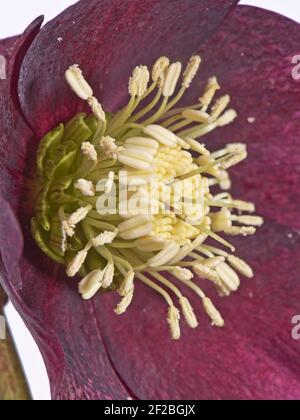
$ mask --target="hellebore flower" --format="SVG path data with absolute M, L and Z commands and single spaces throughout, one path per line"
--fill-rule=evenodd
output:
M 292 77 L 292 57 L 297 54 L 300 37 L 299 25 L 278 15 L 257 8 L 236 6 L 237 1 L 192 1 L 82 0 L 40 30 L 41 19 L 37 19 L 21 36 L 1 43 L 0 51 L 6 58 L 6 80 L 1 80 L 0 116 L 1 152 L 0 200 L 1 218 L 0 223 L 1 281 L 6 292 L 22 316 L 39 345 L 48 370 L 54 399 L 109 399 L 113 398 L 164 399 L 298 399 L 300 395 L 300 358 L 298 343 L 291 337 L 292 319 L 299 311 L 300 286 L 298 281 L 300 249 L 298 205 L 299 201 L 299 174 L 298 136 L 300 125 L 298 106 L 300 86 Z M 166 56 L 182 63 L 200 55 L 202 59 L 201 70 L 184 96 L 182 106 L 194 104 L 211 76 L 216 76 L 224 92 L 229 94 L 238 116 L 234 123 L 205 135 L 206 145 L 217 151 L 236 141 L 247 143 L 248 160 L 233 168 L 233 194 L 257 205 L 257 213 L 264 217 L 265 223 L 253 237 L 232 239 L 235 247 L 255 271 L 255 279 L 244 283 L 238 293 L 228 299 L 218 298 L 214 300 L 226 320 L 226 327 L 221 330 L 212 329 L 201 312 L 194 307 L 200 326 L 194 330 L 182 329 L 183 340 L 171 343 L 166 332 L 165 311 L 159 296 L 137 282 L 130 310 L 121 318 L 112 313 L 112 307 L 123 313 L 115 293 L 99 294 L 91 301 L 85 303 L 78 294 L 75 281 L 65 278 L 64 269 L 40 252 L 31 235 L 30 220 L 34 215 L 36 184 L 35 158 L 40 139 L 62 122 L 66 123 L 79 112 L 88 112 L 88 106 L 71 92 L 64 80 L 64 72 L 70 67 L 68 81 L 82 99 L 87 99 L 98 120 L 104 119 L 102 109 L 95 98 L 100 99 L 104 110 L 114 113 L 125 105 L 128 93 L 128 76 L 136 66 L 129 90 L 133 96 L 143 96 L 142 83 L 134 83 L 143 78 L 141 64 L 151 66 L 157 58 Z M 103 272 L 93 271 L 80 283 L 80 291 L 87 300 L 105 282 L 109 288 L 114 272 L 110 259 Z M 91 240 L 68 268 L 68 275 L 76 274 L 91 246 L 102 246 L 114 240 L 116 232 L 110 229 Z M 134 156 L 118 149 L 112 138 L 106 138 L 102 146 L 112 157 L 116 154 L 122 164 L 132 163 Z M 76 223 L 91 210 L 87 205 L 65 219 L 65 235 L 72 237 Z M 76 184 L 76 190 L 90 200 L 94 199 L 94 185 L 82 176 Z M 129 270 L 120 290 L 127 306 L 132 296 L 132 274 Z M 95 92 L 85 95 L 89 89 L 84 83 L 77 90 L 71 78 L 79 72 L 78 64 Z M 204 299 L 204 307 L 216 323 L 223 323 L 210 301 Z M 243 263 L 223 254 L 214 262 L 224 267 L 224 256 L 235 268 Z M 81 151 L 92 162 L 96 152 L 88 141 Z M 198 279 L 206 295 L 211 296 L 215 293 L 213 285 Z M 179 314 L 172 309 L 168 321 L 177 323 Z M 195 271 L 201 279 L 205 274 L 201 265 Z M 216 217 L 215 224 L 227 217 L 225 212 Z M 195 297 L 187 290 L 186 298 L 195 303 Z M 250 268 L 242 264 L 242 270 L 252 277 Z M 190 108 L 185 118 L 196 118 Z M 156 137 L 151 124 L 146 133 Z M 192 316 L 192 310 L 185 305 L 186 313 Z M 202 109 L 201 119 L 208 117 Z

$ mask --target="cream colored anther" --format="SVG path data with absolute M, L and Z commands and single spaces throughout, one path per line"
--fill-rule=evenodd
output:
M 222 261 L 215 269 L 224 284 L 229 291 L 233 292 L 237 291 L 240 285 L 240 281 L 239 277 L 235 271 L 226 263 Z
M 148 235 L 152 232 L 153 227 L 152 218 L 151 216 L 142 215 L 138 215 L 125 221 L 118 225 L 119 236 L 123 239 L 127 240 L 131 240 L 139 238 Z
M 175 257 L 180 249 L 180 247 L 177 243 L 173 242 L 170 242 L 156 255 L 147 262 L 150 268 L 151 267 L 157 267 L 165 265 Z
M 150 125 L 146 127 L 145 127 L 143 131 L 145 134 L 156 140 L 163 145 L 171 148 L 176 146 L 178 141 L 178 137 L 173 133 L 169 130 L 165 128 L 158 125 Z
M 67 82 L 71 88 L 76 94 L 79 97 L 84 100 L 88 100 L 89 98 L 93 96 L 93 91 L 92 89 L 85 79 L 81 70 L 77 64 L 73 64 L 65 73 L 65 77 Z
M 87 276 L 83 278 L 79 284 L 79 292 L 82 296 L 83 299 L 86 300 L 92 299 L 95 295 L 100 289 L 101 288 L 104 274 L 105 273 L 101 270 L 95 270 L 91 272 L 87 275 Z
M 202 301 L 204 309 L 207 314 L 210 318 L 212 322 L 212 326 L 215 326 L 220 328 L 224 327 L 225 323 L 220 313 L 215 307 L 212 302 L 209 298 L 205 297 Z
M 150 79 L 150 75 L 147 67 L 145 66 L 137 66 L 134 70 L 132 76 L 129 81 L 129 93 L 131 97 L 135 97 L 136 96 L 140 98 L 145 94 L 147 89 L 148 83 Z
M 196 110 L 191 109 L 187 109 L 182 112 L 182 116 L 186 119 L 196 122 L 202 123 L 206 123 L 210 122 L 211 119 L 209 114 L 207 112 Z
M 237 271 L 241 274 L 248 278 L 253 278 L 254 274 L 252 269 L 246 262 L 239 258 L 233 255 L 229 255 L 227 259 L 230 265 Z
M 153 82 L 158 83 L 159 87 L 162 88 L 164 84 L 165 80 L 166 72 L 170 64 L 170 60 L 168 58 L 163 56 L 158 59 L 153 66 L 152 71 L 152 78 Z
M 185 89 L 189 88 L 191 84 L 199 69 L 201 62 L 201 57 L 197 55 L 191 57 L 185 70 L 183 76 L 183 81 L 182 85 Z
M 163 238 L 155 236 L 149 236 L 151 237 L 147 237 L 139 239 L 135 242 L 136 246 L 140 251 L 147 252 L 151 252 L 160 251 L 165 246 L 166 242 L 167 241 Z
M 181 72 L 182 68 L 182 64 L 179 62 L 175 62 L 177 63 L 172 63 L 167 70 L 166 75 L 166 76 L 163 88 L 163 96 L 165 97 L 169 97 L 173 95 L 175 91 Z

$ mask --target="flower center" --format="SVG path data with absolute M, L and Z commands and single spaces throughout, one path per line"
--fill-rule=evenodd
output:
M 227 109 L 231 98 L 227 95 L 214 99 L 220 87 L 216 77 L 210 78 L 197 104 L 182 108 L 177 105 L 195 77 L 201 62 L 200 56 L 192 56 L 183 74 L 181 86 L 177 89 L 182 70 L 181 62 L 172 63 L 165 57 L 159 58 L 152 68 L 151 83 L 149 70 L 144 66 L 136 67 L 129 81 L 129 103 L 114 115 L 106 115 L 78 66 L 71 66 L 66 73 L 66 80 L 74 92 L 91 107 L 92 115 L 79 114 L 65 125 L 61 124 L 41 140 L 37 154 L 37 170 L 41 188 L 36 207 L 36 216 L 32 220 L 32 233 L 39 247 L 53 260 L 67 266 L 67 276 L 80 275 L 79 291 L 84 299 L 91 299 L 100 290 L 117 290 L 122 299 L 116 310 L 117 315 L 124 313 L 132 301 L 135 281 L 140 281 L 160 294 L 169 305 L 168 318 L 173 339 L 178 339 L 180 314 L 174 303 L 175 297 L 189 326 L 195 328 L 198 323 L 190 302 L 185 298 L 177 284 L 192 289 L 201 300 L 204 309 L 214 325 L 221 327 L 225 324 L 218 311 L 193 278 L 194 273 L 203 279 L 213 282 L 220 295 L 227 296 L 238 289 L 240 282 L 238 273 L 250 278 L 254 273 L 245 262 L 231 254 L 235 248 L 218 234 L 250 236 L 264 222 L 260 217 L 251 215 L 255 209 L 253 204 L 234 199 L 228 191 L 231 185 L 228 169 L 247 157 L 246 146 L 239 143 L 229 144 L 221 150 L 211 153 L 198 139 L 210 132 L 233 122 L 237 115 L 233 109 Z M 224 248 L 216 248 L 206 244 L 208 237 L 216 241 Z M 212 192 L 216 187 L 223 191 L 216 194 Z

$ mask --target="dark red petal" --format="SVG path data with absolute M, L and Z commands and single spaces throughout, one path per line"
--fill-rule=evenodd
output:
M 292 232 L 283 226 L 268 220 L 266 224 L 255 237 L 240 241 L 241 254 L 250 262 L 255 270 L 255 280 L 242 280 L 241 291 L 229 298 L 218 299 L 214 290 L 206 285 L 204 289 L 213 300 L 225 318 L 226 326 L 223 331 L 211 327 L 201 308 L 201 301 L 194 297 L 190 297 L 199 321 L 199 329 L 193 330 L 186 327 L 183 318 L 181 323 L 183 328 L 181 342 L 171 342 L 166 320 L 167 308 L 163 300 L 151 290 L 138 284 L 133 305 L 122 319 L 111 315 L 111 309 L 118 302 L 115 296 L 109 295 L 96 300 L 96 306 L 101 314 L 100 325 L 110 355 L 121 377 L 140 399 L 300 399 L 300 359 L 299 342 L 292 340 L 292 318 L 299 313 L 300 236 L 296 231 Z M 202 287 L 206 281 L 196 280 Z
M 234 192 L 256 203 L 258 212 L 281 223 L 300 229 L 299 209 L 300 199 L 300 157 L 299 150 L 300 114 L 299 110 L 300 82 L 293 79 L 292 71 L 295 66 L 292 62 L 292 58 L 300 53 L 300 37 L 299 24 L 275 14 L 259 9 L 240 6 L 232 18 L 227 21 L 217 36 L 204 48 L 203 59 L 203 75 L 205 79 L 214 73 L 219 77 L 224 93 L 228 92 L 232 98 L 232 106 L 238 111 L 239 117 L 232 125 L 210 135 L 207 139 L 207 145 L 216 148 L 229 142 L 242 141 L 248 143 L 249 157 L 246 162 L 233 170 Z M 246 120 L 250 117 L 255 117 L 255 123 L 251 124 Z
M 218 35 L 208 43 L 204 52 L 203 83 L 210 75 L 217 74 L 223 86 L 232 96 L 234 106 L 239 110 L 240 118 L 237 123 L 211 135 L 207 145 L 213 148 L 234 141 L 246 140 L 250 150 L 250 159 L 234 171 L 233 189 L 237 196 L 243 196 L 256 202 L 259 212 L 269 217 L 257 236 L 237 241 L 237 250 L 255 268 L 255 280 L 243 282 L 241 290 L 237 295 L 223 300 L 214 300 L 227 321 L 226 330 L 220 331 L 211 329 L 205 316 L 200 315 L 200 327 L 194 331 L 184 329 L 182 341 L 174 344 L 169 341 L 166 321 L 166 308 L 158 296 L 141 286 L 137 287 L 135 302 L 123 319 L 117 319 L 109 314 L 110 308 L 117 302 L 113 296 L 106 296 L 97 302 L 102 311 L 101 326 L 111 357 L 120 375 L 139 398 L 195 398 L 298 399 L 300 395 L 300 345 L 291 338 L 291 320 L 299 311 L 300 240 L 298 231 L 289 226 L 299 227 L 299 137 L 300 128 L 299 101 L 300 86 L 291 77 L 291 57 L 299 52 L 300 38 L 300 25 L 274 14 L 253 8 L 237 8 L 227 21 Z M 256 122 L 253 126 L 246 121 L 246 117 L 256 117 Z
M 5 55 L 6 57 L 8 49 L 11 49 L 16 41 L 17 41 L 18 37 L 19 36 L 15 36 L 1 40 L 0 41 L 0 53 L 3 57 Z
M 114 110 L 127 99 L 128 79 L 135 65 L 150 64 L 161 55 L 168 55 L 174 59 L 185 59 L 197 50 L 202 43 L 217 29 L 230 9 L 236 4 L 238 0 L 225 0 L 221 2 L 216 0 L 175 0 L 171 1 L 157 0 L 81 0 L 43 28 L 27 55 L 22 67 L 20 82 L 20 99 L 26 117 L 38 135 L 42 135 L 63 119 L 69 118 L 82 107 L 82 102 L 71 93 L 64 80 L 64 73 L 68 66 L 77 63 L 81 66 L 95 90 L 95 94 L 103 103 L 106 110 Z
M 44 19 L 38 18 L 27 28 L 23 35 L 17 36 L 0 42 L 0 53 L 4 57 L 6 62 L 5 69 L 6 77 L 0 81 L 0 131 L 1 135 L 0 148 L 0 193 L 16 208 L 20 200 L 24 183 L 24 169 L 26 165 L 26 161 L 29 151 L 33 152 L 33 145 L 34 141 L 32 131 L 24 121 L 20 114 L 17 89 L 17 79 L 22 60 L 30 44 L 37 33 Z

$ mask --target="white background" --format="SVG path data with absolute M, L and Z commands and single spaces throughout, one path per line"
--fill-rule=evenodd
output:
M 0 38 L 4 38 L 22 32 L 31 21 L 39 15 L 44 14 L 46 17 L 46 21 L 54 17 L 68 6 L 74 4 L 77 0 L 12 0 L 6 1 L 2 0 L 0 19 Z M 32 393 L 34 399 L 39 400 L 50 399 L 50 395 L 49 384 L 46 372 L 42 359 L 36 346 L 16 312 L 11 305 L 8 305 L 6 312 L 9 323 L 18 348 Z M 257 6 L 276 11 L 300 22 L 300 2 L 296 0 L 251 0 L 239 2 L 242 4 L 248 4 Z M 173 0 L 164 0 L 168 2 Z
M 67 7 L 77 2 L 74 0 L 9 0 L 7 1 L 1 0 L 0 29 L 0 39 L 23 31 L 32 20 L 39 15 L 45 15 L 47 20 L 51 19 Z M 300 21 L 300 4 L 299 0 L 245 0 L 239 2 L 242 4 L 249 4 L 277 11 L 296 20 Z M 168 2 L 173 0 L 164 0 Z

